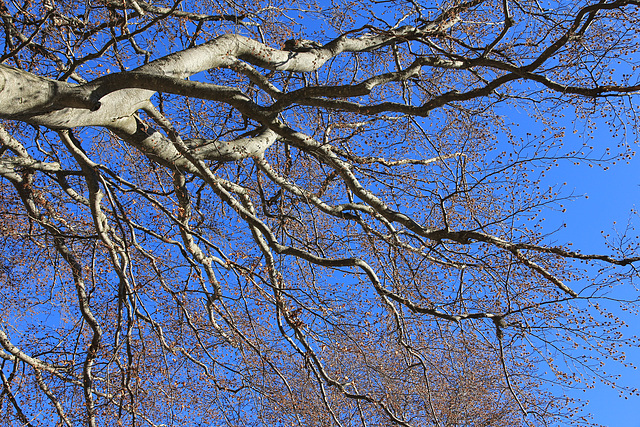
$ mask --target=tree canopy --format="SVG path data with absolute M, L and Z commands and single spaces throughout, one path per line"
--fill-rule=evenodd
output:
M 599 305 L 612 299 L 612 286 L 632 288 L 640 259 L 632 227 L 610 239 L 607 253 L 592 253 L 556 241 L 544 217 L 570 201 L 571 194 L 545 177 L 551 167 L 578 162 L 605 165 L 631 157 L 636 136 L 640 2 L 628 0 L 446 0 L 280 1 L 208 0 L 45 0 L 41 2 L 0 1 L 3 36 L 0 65 L 0 243 L 0 411 L 8 425 L 273 426 L 485 426 L 584 424 L 579 403 L 564 394 L 565 387 L 590 387 L 594 378 L 615 382 L 600 370 L 602 360 L 624 360 L 623 347 L 635 338 L 621 335 L 625 322 Z M 611 141 L 592 141 L 596 125 L 612 129 Z M 635 295 L 621 307 L 635 311 Z

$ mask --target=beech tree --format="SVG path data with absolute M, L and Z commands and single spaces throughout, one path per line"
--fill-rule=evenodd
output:
M 594 378 L 615 383 L 600 370 L 603 360 L 623 360 L 624 322 L 598 305 L 614 285 L 633 288 L 638 245 L 631 232 L 609 239 L 609 253 L 590 253 L 555 240 L 543 216 L 561 210 L 572 194 L 544 178 L 548 168 L 573 162 L 606 163 L 630 158 L 637 124 L 639 1 L 626 0 L 449 0 L 445 1 L 383 0 L 325 2 L 109 0 L 22 2 L 0 0 L 3 40 L 0 74 L 1 277 L 0 288 L 0 406 L 5 425 L 252 426 L 490 426 L 584 424 L 579 402 L 564 394 L 568 387 L 590 387 Z M 612 129 L 611 141 L 591 141 L 595 125 Z

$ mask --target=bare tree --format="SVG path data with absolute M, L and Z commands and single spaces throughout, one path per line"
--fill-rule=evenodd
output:
M 620 357 L 622 319 L 613 319 L 597 305 L 612 284 L 628 284 L 636 278 L 637 242 L 622 235 L 605 255 L 551 245 L 541 212 L 558 206 L 565 193 L 542 187 L 544 170 L 560 161 L 589 162 L 629 156 L 625 144 L 601 159 L 587 146 L 563 146 L 562 114 L 574 115 L 587 142 L 594 124 L 605 122 L 631 139 L 635 136 L 633 103 L 640 86 L 636 69 L 640 2 L 628 0 L 560 1 L 549 7 L 535 0 L 304 2 L 278 2 L 101 0 L 11 3 L 0 0 L 4 45 L 0 74 L 1 277 L 0 288 L 0 407 L 7 425 L 452 426 L 550 425 L 587 422 L 575 417 L 580 403 L 568 400 L 562 390 L 601 375 L 600 358 Z M 514 107 L 529 115 L 527 126 L 540 125 L 524 139 L 507 115 Z

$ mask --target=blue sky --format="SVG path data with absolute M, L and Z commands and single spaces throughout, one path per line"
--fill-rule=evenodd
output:
M 549 184 L 567 182 L 565 193 L 574 193 L 577 199 L 564 204 L 566 212 L 548 216 L 548 231 L 565 223 L 566 227 L 561 228 L 553 237 L 560 244 L 571 242 L 574 248 L 586 253 L 608 253 L 603 234 L 613 233 L 615 228 L 624 228 L 630 218 L 637 223 L 640 219 L 630 214 L 633 209 L 640 207 L 640 158 L 636 156 L 628 162 L 620 162 L 606 169 L 585 164 L 574 165 L 570 162 L 563 163 L 547 177 Z M 627 427 L 640 426 L 640 397 L 625 393 L 626 399 L 620 396 L 620 391 L 601 383 L 596 383 L 596 387 L 590 390 L 570 392 L 570 394 L 590 402 L 584 410 L 593 414 L 593 422 L 612 427 L 622 426 Z M 640 369 L 624 368 L 614 361 L 609 361 L 604 368 L 606 372 L 621 375 L 620 385 L 634 388 L 640 385 Z M 594 139 L 601 147 L 615 145 L 615 141 L 604 123 L 594 133 Z M 640 335 L 640 323 L 629 317 L 629 313 L 622 313 L 629 326 L 627 336 Z M 637 298 L 637 291 L 630 284 L 624 284 L 615 291 L 626 296 Z M 630 362 L 640 366 L 640 349 L 636 347 L 625 351 Z M 612 304 L 607 307 L 615 313 L 621 313 L 616 304 Z M 569 137 L 568 142 L 575 138 Z
M 608 232 L 612 230 L 616 221 L 616 225 L 625 226 L 631 210 L 638 206 L 640 202 L 640 159 L 636 157 L 628 164 L 620 164 L 605 171 L 601 169 L 586 166 L 568 167 L 566 171 L 567 178 L 577 194 L 586 194 L 588 198 L 582 197 L 567 205 L 566 220 L 568 225 L 562 232 L 578 247 L 592 251 L 604 250 L 604 240 L 601 234 L 601 230 Z M 634 396 L 627 399 L 620 398 L 620 392 L 600 383 L 596 389 L 581 393 L 590 403 L 587 408 L 594 416 L 594 420 L 608 426 L 640 426 L 640 397 Z M 639 370 L 615 368 L 616 363 L 612 362 L 607 365 L 608 371 L 622 375 L 621 383 L 626 386 L 634 387 L 640 385 L 640 374 Z M 640 349 L 636 348 L 627 350 L 628 361 L 640 365 Z M 628 319 L 630 334 L 640 334 L 640 324 L 632 319 Z M 628 287 L 622 291 L 626 294 L 635 292 L 630 285 L 622 285 Z
M 556 211 L 546 217 L 545 229 L 549 231 L 559 229 L 553 236 L 554 241 L 560 244 L 571 242 L 576 250 L 587 253 L 608 253 L 602 234 L 612 231 L 615 222 L 624 227 L 629 217 L 630 213 L 640 202 L 640 159 L 634 157 L 629 164 L 621 163 L 611 165 L 607 170 L 585 164 L 574 165 L 570 162 L 564 162 L 547 175 L 546 181 L 552 186 L 566 181 L 565 194 L 575 194 L 575 200 L 565 204 L 566 212 Z M 620 391 L 599 382 L 593 390 L 571 392 L 577 397 L 591 401 L 585 410 L 593 413 L 595 422 L 608 426 L 640 426 L 640 397 L 620 398 Z M 622 375 L 620 385 L 632 387 L 640 383 L 640 370 L 624 369 L 613 360 L 605 368 L 607 372 Z M 597 149 L 602 150 L 606 146 L 615 146 L 617 142 L 604 124 L 594 133 Z M 640 348 L 627 351 L 630 361 L 640 365 Z M 630 319 L 629 335 L 640 334 L 640 325 L 635 323 Z M 620 289 L 620 293 L 637 295 L 634 289 L 626 284 Z M 579 135 L 567 137 L 567 143 L 581 143 Z M 571 120 L 567 119 L 568 127 L 571 127 Z M 567 227 L 559 228 L 564 222 Z M 615 311 L 616 306 L 609 307 Z

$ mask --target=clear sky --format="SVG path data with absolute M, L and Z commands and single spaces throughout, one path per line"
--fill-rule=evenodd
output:
M 636 156 L 628 164 L 624 162 L 611 165 L 607 170 L 582 164 L 574 165 L 569 162 L 563 163 L 548 176 L 550 183 L 567 182 L 566 193 L 574 193 L 577 197 L 574 201 L 565 204 L 566 212 L 549 217 L 549 230 L 566 222 L 566 227 L 561 229 L 554 236 L 559 243 L 572 242 L 574 248 L 583 252 L 600 253 L 607 253 L 601 231 L 608 233 L 613 231 L 615 227 L 625 227 L 633 209 L 640 208 L 640 157 Z M 595 389 L 575 392 L 574 396 L 589 400 L 586 410 L 594 415 L 593 421 L 609 427 L 631 427 L 640 426 L 640 397 L 625 393 L 626 399 L 620 396 L 620 391 L 598 382 Z M 606 372 L 622 375 L 620 384 L 631 388 L 640 387 L 640 369 L 622 368 L 617 362 L 609 361 L 604 368 Z M 601 147 L 616 145 L 604 123 L 596 132 L 594 140 Z M 640 323 L 626 313 L 621 314 L 630 326 L 627 330 L 629 335 L 640 335 Z M 629 361 L 640 366 L 640 348 L 633 348 L 625 351 Z M 618 291 L 627 296 L 638 298 L 638 291 L 628 284 L 624 284 Z M 637 226 L 640 217 L 631 215 Z M 607 307 L 616 313 L 616 304 Z

